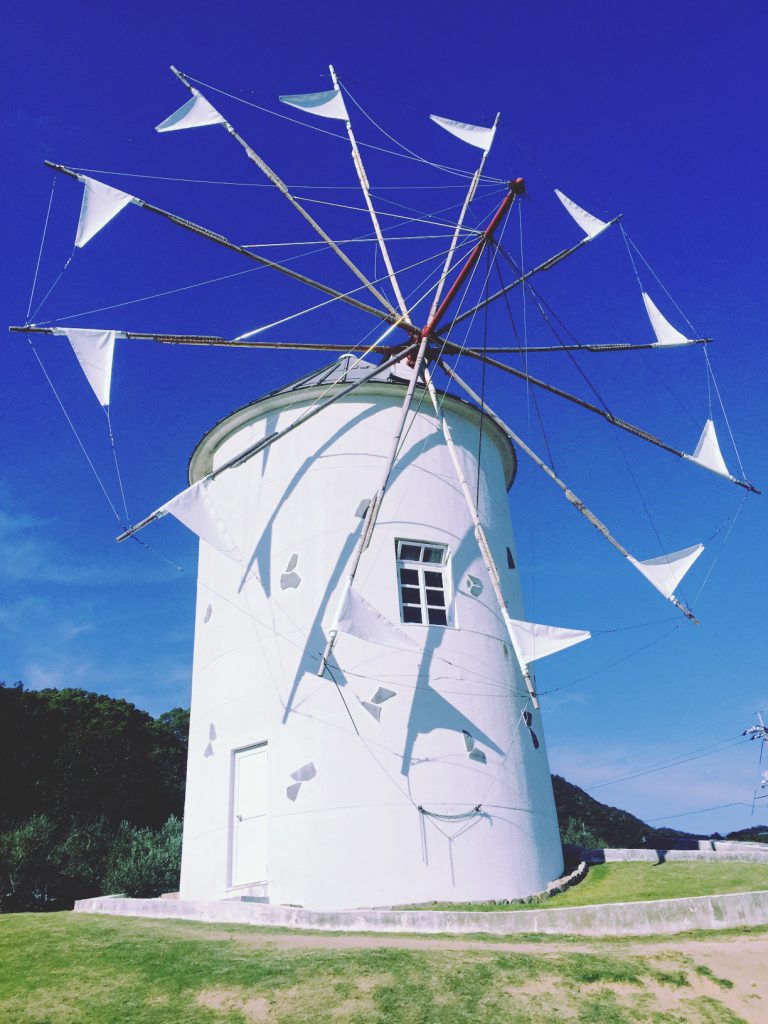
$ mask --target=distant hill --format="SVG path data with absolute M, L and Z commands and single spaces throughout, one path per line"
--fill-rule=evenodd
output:
M 671 841 L 698 838 L 689 833 L 666 828 L 656 829 L 626 811 L 601 803 L 593 798 L 582 789 L 557 775 L 553 775 L 552 780 L 559 823 L 564 840 L 579 843 L 579 833 L 565 834 L 569 823 L 580 823 L 585 832 L 591 833 L 581 845 L 593 845 L 626 848 L 658 848 Z

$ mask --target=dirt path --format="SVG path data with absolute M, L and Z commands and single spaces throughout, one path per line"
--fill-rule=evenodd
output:
M 269 947 L 288 950 L 404 949 L 419 952 L 473 952 L 496 956 L 500 951 L 546 958 L 563 957 L 573 954 L 646 958 L 657 968 L 684 971 L 689 985 L 679 989 L 653 983 L 646 985 L 647 994 L 653 997 L 658 1010 L 682 1015 L 681 1020 L 699 1019 L 698 1014 L 690 1018 L 696 999 L 716 1000 L 747 1024 L 764 1024 L 768 1019 L 768 935 L 763 934 L 697 939 L 670 937 L 666 940 L 587 943 L 551 940 L 541 942 L 489 941 L 470 939 L 361 934 L 331 935 L 320 933 L 278 933 L 196 929 L 189 934 L 210 940 L 232 941 L 248 947 Z M 542 979 L 525 987 L 529 995 L 539 985 L 544 991 L 552 982 Z M 612 986 L 621 1000 L 624 986 Z

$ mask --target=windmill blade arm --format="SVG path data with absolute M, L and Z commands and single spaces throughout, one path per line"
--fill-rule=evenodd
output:
M 447 341 L 444 350 L 458 354 L 461 352 L 502 370 L 532 385 L 554 394 L 599 416 L 612 425 L 633 435 L 686 461 L 692 461 L 689 455 L 674 447 L 647 431 L 615 416 L 606 409 L 601 408 L 564 390 L 514 368 L 481 352 L 464 349 Z M 760 493 L 750 482 L 730 477 L 725 478 L 746 490 L 755 493 Z
M 221 336 L 209 335 L 181 335 L 140 332 L 116 331 L 117 336 L 128 341 L 146 340 L 162 344 L 204 347 L 243 348 L 249 349 L 307 351 L 327 351 L 343 353 L 369 352 L 371 348 L 369 344 L 355 343 L 351 344 L 331 343 L 251 341 L 230 340 Z M 8 331 L 18 333 L 30 333 L 63 336 L 65 332 L 62 328 L 31 325 L 10 325 Z M 401 352 L 402 346 L 376 346 L 376 353 L 387 356 Z
M 395 310 L 386 298 L 337 244 L 293 195 L 286 184 L 268 164 L 255 151 L 227 120 L 223 119 L 222 127 L 238 142 L 248 157 L 262 172 L 310 225 L 319 236 L 383 306 L 388 313 L 394 314 Z M 203 94 L 195 88 L 182 72 L 171 66 L 173 73 L 192 95 Z
M 487 351 L 498 354 L 525 354 L 543 352 L 562 352 L 577 351 L 600 352 L 633 351 L 659 349 L 658 343 L 581 343 L 533 346 L 487 346 L 482 349 L 474 347 L 467 348 L 463 351 L 479 354 Z M 692 339 L 689 344 L 711 344 L 713 339 L 708 338 Z
M 593 239 L 587 236 L 571 247 L 559 252 L 525 273 L 515 280 L 456 317 L 444 330 L 449 330 L 456 325 L 473 316 L 478 312 L 540 272 L 547 271 L 581 249 Z M 622 215 L 618 215 L 606 224 L 606 228 L 615 224 L 621 220 Z
M 346 294 L 276 262 L 259 255 L 245 247 L 231 241 L 222 235 L 134 196 L 133 201 L 139 207 L 162 217 L 182 228 L 241 255 L 262 266 L 271 268 L 292 279 L 307 285 L 321 292 L 366 312 L 387 323 L 392 323 L 399 319 L 402 326 L 407 330 L 414 331 L 413 325 L 408 325 L 393 312 L 385 312 L 356 299 L 350 294 Z M 82 176 L 68 167 L 45 160 L 45 165 L 58 172 L 79 180 Z
M 443 359 L 439 359 L 438 364 L 448 377 L 456 382 L 484 411 L 513 442 L 532 459 L 561 490 L 571 505 L 626 559 L 632 564 L 632 557 L 627 549 L 613 536 L 608 528 L 555 473 L 548 464 L 543 461 L 482 399 Z M 673 595 L 667 598 L 692 622 L 699 623 L 692 612 Z

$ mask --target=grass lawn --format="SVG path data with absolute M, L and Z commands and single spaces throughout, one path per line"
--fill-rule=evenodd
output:
M 768 941 L 764 932 L 743 933 L 702 943 L 658 939 L 658 946 L 601 942 L 539 946 L 491 945 L 430 937 L 430 941 L 388 937 L 279 935 L 247 927 L 59 913 L 0 915 L 0 1021 L 4 1024 L 252 1024 L 265 1021 L 275 1024 L 477 1024 L 543 1024 L 556 1017 L 579 1024 L 727 1024 L 762 1019 L 748 1014 L 763 999 L 763 990 L 729 978 L 728 954 L 736 971 L 755 960 L 758 979 Z M 708 958 L 705 951 L 716 944 L 721 952 Z
M 550 909 L 595 904 L 665 899 L 768 889 L 768 864 L 725 862 L 676 862 L 660 863 L 634 862 L 602 864 L 591 867 L 585 879 L 562 894 L 547 898 L 536 904 L 513 904 L 501 906 L 497 903 L 464 904 L 442 903 L 423 905 L 429 909 L 497 911 L 503 910 Z

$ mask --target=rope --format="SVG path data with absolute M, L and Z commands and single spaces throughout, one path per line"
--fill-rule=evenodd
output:
M 443 821 L 458 821 L 463 820 L 477 816 L 481 814 L 482 804 L 479 804 L 468 811 L 452 815 L 444 814 L 437 812 L 431 811 L 419 804 L 416 809 L 425 817 L 432 818 Z
M 273 186 L 267 183 L 248 181 L 249 182 L 167 176 L 162 175 L 88 168 L 73 166 L 72 169 L 82 174 L 96 174 L 180 183 L 207 184 L 222 186 L 229 186 L 267 189 Z M 417 185 L 380 185 L 379 189 L 408 191 L 417 190 L 440 190 L 458 188 L 464 188 L 464 184 Z M 345 185 L 288 184 L 287 188 L 320 191 L 326 190 L 331 191 L 357 191 L 358 185 Z M 495 187 L 497 183 L 495 179 L 485 183 L 481 186 L 486 188 Z
M 104 485 L 60 397 L 40 357 L 35 348 L 31 338 L 27 334 L 27 340 L 34 355 L 64 415 L 104 495 L 118 523 L 122 525 L 121 518 Z
M 57 178 L 54 175 L 45 217 L 42 235 L 36 262 L 35 267 L 25 322 L 29 323 L 30 317 L 42 256 L 52 205 L 54 192 Z

